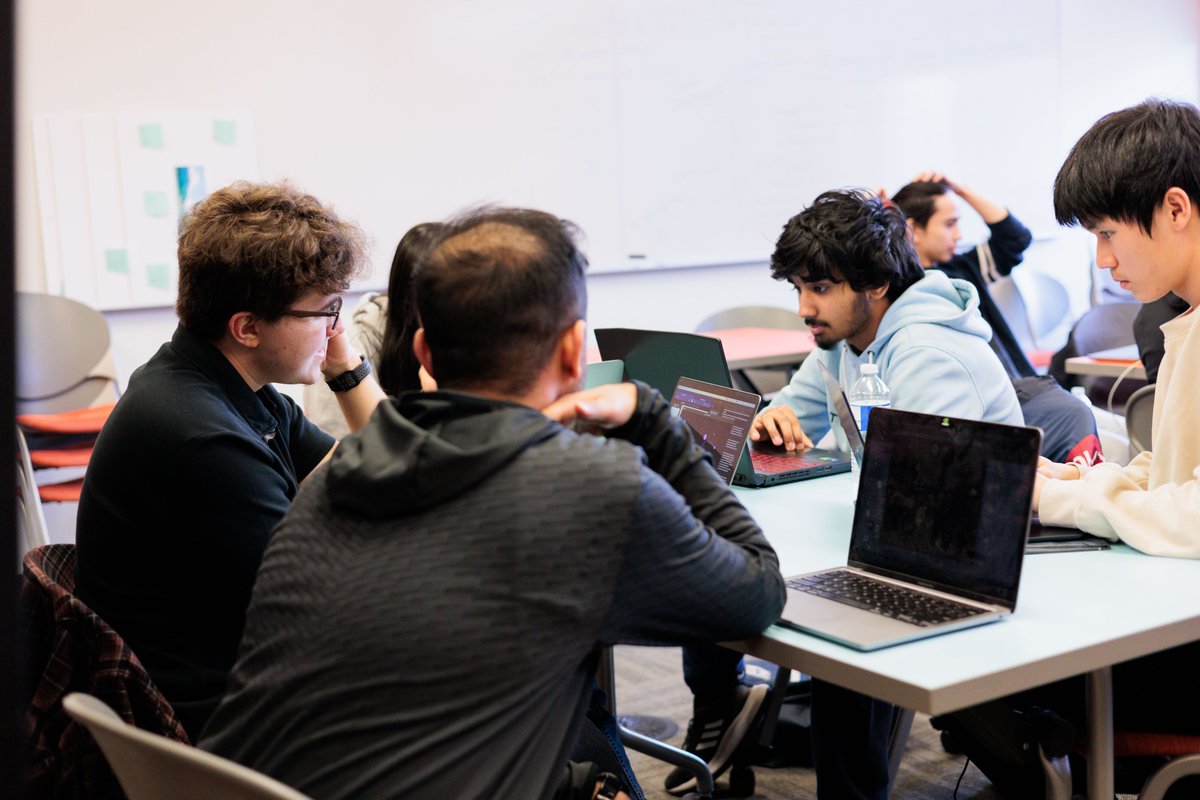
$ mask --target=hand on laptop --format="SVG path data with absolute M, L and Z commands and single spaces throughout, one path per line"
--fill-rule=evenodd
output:
M 541 410 L 543 414 L 565 426 L 573 426 L 578 430 L 598 433 L 604 429 L 618 427 L 628 422 L 637 406 L 637 388 L 632 382 L 606 385 L 562 396 Z
M 802 428 L 794 412 L 788 406 L 781 406 L 766 409 L 755 418 L 750 433 L 750 440 L 761 443 L 769 440 L 775 447 L 782 447 L 789 451 L 798 450 L 804 451 L 812 448 L 813 444 Z

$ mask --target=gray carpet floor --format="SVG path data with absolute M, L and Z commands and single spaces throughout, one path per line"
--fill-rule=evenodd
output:
M 691 712 L 691 696 L 683 682 L 678 648 L 621 647 L 615 649 L 618 715 L 646 715 L 665 718 L 678 724 L 678 731 L 668 742 L 681 746 Z M 963 775 L 956 796 L 961 800 L 1000 800 L 1000 796 L 973 764 L 963 773 L 965 758 L 946 754 L 940 744 L 937 731 L 931 728 L 927 717 L 918 714 L 914 722 L 901 767 L 891 796 L 893 800 L 952 799 L 955 795 L 955 785 Z M 811 769 L 755 767 L 755 798 L 816 798 L 815 775 Z M 666 800 L 672 797 L 662 788 L 663 780 L 671 768 L 658 760 L 630 751 L 630 759 L 648 800 Z M 726 778 L 718 779 L 718 791 L 726 782 Z

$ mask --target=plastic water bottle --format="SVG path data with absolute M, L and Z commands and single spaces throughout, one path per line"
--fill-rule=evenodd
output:
M 878 365 L 869 361 L 860 365 L 860 376 L 849 392 L 848 399 L 860 434 L 865 444 L 871 413 L 875 408 L 890 406 L 890 391 L 878 374 Z M 861 466 L 857 458 L 852 458 L 852 472 L 857 483 Z

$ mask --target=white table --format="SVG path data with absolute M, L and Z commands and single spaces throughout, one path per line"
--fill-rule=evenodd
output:
M 1200 561 L 1147 557 L 1122 545 L 1107 551 L 1038 554 L 1026 557 L 1015 614 L 999 622 L 865 654 L 777 625 L 755 639 L 730 645 L 736 649 L 928 715 L 945 713 L 1081 673 L 1088 673 L 1089 791 L 1093 797 L 1113 797 L 1111 664 L 1200 639 Z M 739 498 L 751 510 L 778 553 L 785 576 L 845 563 L 853 514 L 851 477 L 845 474 L 765 489 L 738 489 Z
M 1136 345 L 1128 345 L 1112 349 L 1066 359 L 1065 366 L 1066 373 L 1114 378 L 1127 377 L 1144 381 L 1147 377 L 1145 370 L 1140 361 Z

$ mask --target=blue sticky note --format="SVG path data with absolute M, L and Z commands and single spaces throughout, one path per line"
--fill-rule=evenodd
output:
M 161 149 L 164 145 L 164 133 L 161 125 L 157 123 L 143 124 L 139 126 L 139 138 L 141 146 L 148 149 Z
M 236 144 L 237 132 L 237 126 L 235 121 L 218 119 L 213 122 L 213 138 L 216 143 L 231 146 Z
M 158 263 L 154 263 L 146 265 L 147 282 L 150 287 L 158 289 L 169 289 L 171 284 L 170 270 L 168 264 Z
M 105 260 L 106 268 L 109 272 L 121 274 L 128 274 L 129 270 L 129 260 L 127 250 L 123 248 L 105 249 Z
M 144 193 L 144 210 L 147 215 L 153 217 L 162 217 L 168 215 L 168 200 L 167 193 L 151 191 Z

